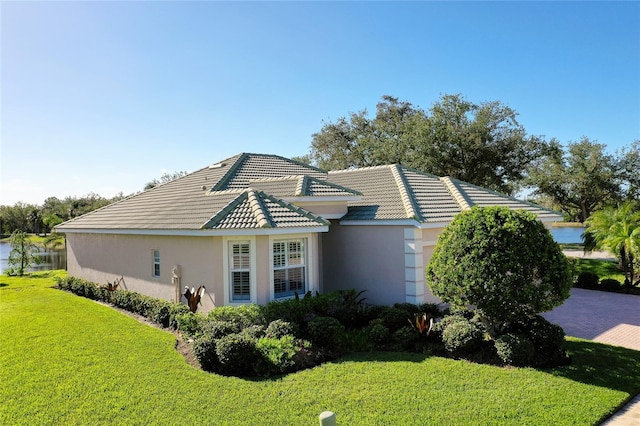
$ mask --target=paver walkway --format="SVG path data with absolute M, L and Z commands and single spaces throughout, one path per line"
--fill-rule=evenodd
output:
M 543 314 L 546 319 L 561 326 L 567 335 L 613 345 L 620 346 L 640 351 L 640 296 L 605 292 L 573 288 L 569 297 L 562 306 Z M 612 417 L 602 424 L 609 426 L 640 426 L 640 395 L 637 396 Z M 640 352 L 638 358 L 640 363 Z

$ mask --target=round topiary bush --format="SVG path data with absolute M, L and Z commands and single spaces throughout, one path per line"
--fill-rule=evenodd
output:
M 555 308 L 570 296 L 571 278 L 569 263 L 559 247 L 543 224 L 533 214 L 523 211 L 516 211 L 501 207 L 474 208 L 457 215 L 441 234 L 436 245 L 430 262 L 426 270 L 426 280 L 434 294 L 455 307 L 474 305 L 482 311 L 493 325 L 531 316 Z
M 345 328 L 337 319 L 330 317 L 316 317 L 308 323 L 308 331 L 312 341 L 317 345 L 336 350 L 341 348 L 346 336 Z
M 462 355 L 470 353 L 479 347 L 483 340 L 483 335 L 480 329 L 470 321 L 461 316 L 457 316 L 450 319 L 442 332 L 442 341 L 446 350 L 456 355 Z

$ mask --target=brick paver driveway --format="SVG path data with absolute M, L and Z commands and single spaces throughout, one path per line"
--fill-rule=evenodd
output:
M 631 349 L 640 350 L 640 296 L 597 291 L 573 288 L 569 299 L 559 307 L 543 314 L 546 319 L 561 326 L 567 335 L 613 345 L 626 347 Z

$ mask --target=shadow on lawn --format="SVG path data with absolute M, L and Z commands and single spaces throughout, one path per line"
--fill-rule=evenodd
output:
M 555 376 L 567 378 L 582 383 L 623 391 L 634 395 L 640 392 L 640 351 L 583 340 L 576 339 L 567 341 L 567 349 L 572 358 L 572 363 L 567 366 L 542 370 Z

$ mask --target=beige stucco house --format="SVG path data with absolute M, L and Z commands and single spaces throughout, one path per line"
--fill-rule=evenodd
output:
M 205 286 L 206 292 L 202 299 L 202 310 L 207 311 L 216 306 L 268 302 L 311 291 L 324 292 L 341 289 L 366 290 L 367 302 L 379 304 L 438 301 L 425 285 L 424 272 L 439 234 L 458 212 L 474 206 L 500 205 L 534 212 L 540 220 L 549 224 L 563 218 L 553 211 L 451 178 L 424 174 L 400 165 L 392 165 L 327 172 L 280 156 L 243 153 L 190 174 L 59 225 L 56 230 L 67 234 L 68 274 L 103 284 L 122 275 L 126 289 L 178 302 L 185 286 Z

